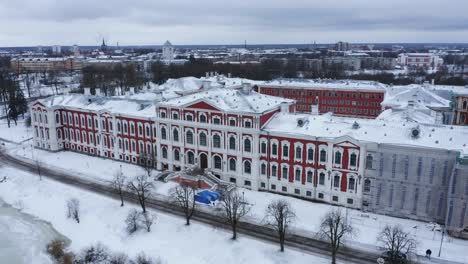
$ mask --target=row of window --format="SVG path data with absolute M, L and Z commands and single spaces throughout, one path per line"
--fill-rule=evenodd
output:
M 207 114 L 203 113 L 199 113 L 198 118 L 198 122 L 203 123 L 208 123 L 208 121 Z M 211 120 L 211 124 L 220 125 L 222 124 L 221 117 L 217 115 L 214 115 Z M 244 119 L 243 123 L 243 127 L 246 128 L 252 128 L 252 119 Z M 231 126 L 237 126 L 237 118 L 235 117 L 229 117 L 228 121 L 228 125 Z M 191 113 L 186 113 L 185 116 L 185 120 L 188 121 L 194 121 L 194 115 Z M 175 111 L 173 111 L 171 115 L 171 118 L 175 120 L 179 120 L 179 113 Z M 160 117 L 163 118 L 167 118 L 167 116 L 166 111 L 160 111 Z
M 276 88 L 269 89 L 261 88 L 263 94 L 265 90 L 271 95 L 280 95 L 278 96 L 287 95 L 310 96 L 322 96 L 347 98 L 366 99 L 382 99 L 382 94 L 375 94 L 350 92 L 338 91 L 340 92 L 321 91 L 317 91 L 300 89 L 274 89 Z

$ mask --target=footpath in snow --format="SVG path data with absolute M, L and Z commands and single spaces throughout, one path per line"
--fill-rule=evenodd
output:
M 269 244 L 242 236 L 236 241 L 231 241 L 229 232 L 194 222 L 189 226 L 184 226 L 186 220 L 154 211 L 157 217 L 150 233 L 143 230 L 131 235 L 126 234 L 124 220 L 130 208 L 140 208 L 127 204 L 120 208 L 120 202 L 45 179 L 40 180 L 37 176 L 11 168 L 3 167 L 0 174 L 8 177 L 7 181 L 0 184 L 0 198 L 9 204 L 20 205 L 23 211 L 27 213 L 50 222 L 58 232 L 62 233 L 72 241 L 70 247 L 74 251 L 79 251 L 86 247 L 96 243 L 101 243 L 113 251 L 124 252 L 132 258 L 142 251 L 154 258 L 160 258 L 163 263 L 185 263 L 198 264 L 221 263 L 225 264 L 250 263 L 305 263 L 329 263 L 329 259 L 288 249 L 284 253 L 280 253 L 277 245 Z M 66 217 L 66 201 L 71 198 L 79 198 L 81 211 L 79 224 Z M 34 256 L 38 263 L 52 263 L 48 259 L 41 257 L 42 253 L 37 251 Z M 25 232 L 23 225 L 17 225 L 18 232 Z M 25 260 L 24 264 L 34 263 Z

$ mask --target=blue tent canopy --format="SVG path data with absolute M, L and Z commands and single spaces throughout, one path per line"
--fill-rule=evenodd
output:
M 208 204 L 210 204 L 215 201 L 219 199 L 220 195 L 219 193 L 213 191 L 205 190 L 200 192 L 195 195 L 195 201 L 199 203 Z

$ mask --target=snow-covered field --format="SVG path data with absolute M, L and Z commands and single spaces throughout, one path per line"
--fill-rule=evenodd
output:
M 9 129 L 8 127 L 7 120 L 5 119 L 0 119 L 0 140 L 3 139 L 9 140 L 15 142 L 21 142 L 30 138 L 33 136 L 31 128 L 26 128 L 24 119 L 19 118 L 21 119 L 18 120 L 16 127 L 13 120 L 12 122 L 11 120 L 10 127 Z
M 29 141 L 18 145 L 8 144 L 9 152 L 25 158 L 39 159 L 42 164 L 47 164 L 55 168 L 72 172 L 80 176 L 95 180 L 104 181 L 109 181 L 122 165 L 123 174 L 129 177 L 144 173 L 140 167 L 125 163 L 69 152 L 53 153 L 32 148 Z M 377 235 L 386 224 L 394 225 L 398 224 L 411 233 L 419 241 L 418 254 L 423 255 L 426 249 L 431 249 L 435 256 L 438 252 L 441 236 L 440 232 L 431 230 L 432 226 L 427 223 L 416 221 L 362 212 L 357 210 L 342 208 L 343 212 L 347 214 L 349 220 L 358 231 L 356 236 L 352 241 L 348 241 L 348 245 L 355 247 L 377 250 Z M 275 194 L 252 191 L 240 189 L 252 205 L 250 220 L 260 223 L 264 217 L 265 209 L 270 201 L 281 198 L 288 200 L 294 208 L 297 216 L 294 226 L 296 232 L 313 236 L 318 229 L 321 218 L 333 207 L 330 205 L 310 202 L 290 197 L 285 197 Z M 446 237 L 443 244 L 441 258 L 464 263 L 468 263 L 468 255 L 464 253 L 468 247 L 468 241 L 454 238 Z M 162 197 L 167 194 L 171 185 L 157 182 L 155 193 Z M 21 138 L 20 134 L 25 132 L 18 131 L 15 136 Z
M 280 253 L 277 245 L 268 244 L 242 236 L 236 241 L 231 241 L 229 232 L 201 224 L 195 223 L 187 227 L 183 219 L 156 212 L 157 218 L 150 234 L 143 230 L 131 235 L 126 234 L 124 220 L 130 208 L 138 208 L 127 204 L 123 209 L 117 201 L 44 179 L 40 181 L 38 177 L 24 172 L 9 168 L 3 167 L 0 173 L 8 178 L 7 182 L 0 183 L 0 198 L 9 204 L 21 205 L 23 211 L 50 222 L 56 230 L 72 240 L 70 247 L 73 251 L 78 251 L 91 244 L 102 243 L 112 251 L 123 252 L 133 257 L 143 251 L 148 255 L 155 258 L 160 258 L 165 263 L 222 263 L 226 264 L 249 263 L 329 263 L 328 259 L 287 249 L 285 253 Z M 81 208 L 80 225 L 66 217 L 65 207 L 66 201 L 72 197 L 79 199 Z M 23 263 L 51 263 L 39 252 L 29 252 L 36 261 Z M 24 233 L 22 224 L 13 220 L 13 227 Z

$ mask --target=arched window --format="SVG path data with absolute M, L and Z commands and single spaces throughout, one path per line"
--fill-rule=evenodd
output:
M 289 157 L 289 149 L 288 145 L 283 145 L 283 151 L 282 153 L 283 157 Z
M 120 132 L 121 132 L 121 124 L 119 121 L 117 124 L 117 131 Z
M 199 136 L 199 144 L 202 146 L 207 146 L 206 134 L 203 132 L 201 132 Z
M 335 156 L 334 163 L 338 165 L 341 164 L 341 152 L 336 151 L 335 154 Z
M 178 142 L 179 140 L 179 134 L 177 129 L 175 127 L 173 130 L 173 141 Z
M 235 137 L 231 136 L 233 137 L 230 137 L 229 142 L 229 149 L 234 150 L 236 149 L 236 141 Z
M 148 137 L 149 139 L 150 135 L 150 130 L 149 126 L 146 126 L 146 137 Z
M 187 153 L 187 159 L 188 163 L 193 165 L 195 162 L 194 153 L 190 151 L 190 152 Z
M 333 185 L 335 188 L 339 188 L 340 186 L 340 176 L 336 175 L 335 174 L 334 179 Z
M 216 169 L 220 169 L 221 171 L 222 167 L 222 161 L 220 156 L 214 156 L 214 168 Z
M 312 171 L 308 171 L 307 174 L 307 179 L 306 179 L 308 183 L 312 183 L 313 181 L 313 175 Z
M 174 160 L 179 161 L 180 159 L 180 155 L 179 150 L 175 149 L 177 150 L 174 150 Z
M 307 158 L 309 161 L 313 161 L 314 159 L 314 149 L 312 148 L 308 148 L 307 155 L 308 155 Z
M 122 149 L 122 141 L 119 137 L 118 143 L 119 149 Z M 91 136 L 91 138 L 92 138 L 92 137 Z
M 261 145 L 261 152 L 262 154 L 266 154 L 267 150 L 267 146 L 266 142 L 262 142 Z
M 128 132 L 128 128 L 127 123 L 124 123 L 124 133 L 127 133 Z
M 273 152 L 270 154 L 274 155 L 278 155 L 278 145 L 275 143 L 273 143 L 272 146 L 272 150 L 271 152 Z
M 350 166 L 354 166 L 354 168 L 357 164 L 357 155 L 354 153 L 353 152 L 350 156 Z
M 206 123 L 207 121 L 207 119 L 205 115 L 203 114 L 201 114 L 200 117 L 200 122 L 202 123 Z
M 232 171 L 236 171 L 236 160 L 232 158 L 229 160 L 229 170 Z
M 350 190 L 354 190 L 355 188 L 355 180 L 352 176 L 350 179 L 349 177 L 348 185 L 348 189 Z
M 216 148 L 221 148 L 221 139 L 219 135 L 215 134 L 213 137 L 213 147 Z
M 57 133 L 58 139 L 60 139 L 62 138 L 62 134 L 61 130 L 58 130 L 58 135 Z
M 58 125 L 60 122 L 60 116 L 58 112 L 57 112 L 55 116 L 56 122 Z
M 247 152 L 251 152 L 251 142 L 249 138 L 246 138 L 244 141 L 244 151 Z
M 264 163 L 262 164 L 261 165 L 261 173 L 262 175 L 266 175 L 266 164 Z
M 251 174 L 251 162 L 249 161 L 245 161 L 244 164 L 244 173 L 249 174 Z
M 322 149 L 320 152 L 320 162 L 326 162 L 327 157 L 326 150 Z
M 319 175 L 319 184 L 321 185 L 325 185 L 325 173 L 321 172 Z
M 186 140 L 188 144 L 193 144 L 193 132 L 189 130 L 189 131 L 186 132 Z
M 273 165 L 271 168 L 271 176 L 276 177 L 277 175 L 277 171 L 278 169 L 276 165 Z
M 369 179 L 365 179 L 364 184 L 364 192 L 370 192 L 371 188 L 371 180 Z
M 166 129 L 167 128 L 163 127 L 161 129 L 161 138 L 164 140 L 168 139 L 167 138 Z
M 302 159 L 302 148 L 298 146 L 297 146 L 295 150 L 295 159 Z
M 368 154 L 366 158 L 366 169 L 373 169 L 373 156 L 370 154 Z
M 463 109 L 467 109 L 468 107 L 468 102 L 466 101 L 464 101 L 463 104 Z
M 288 175 L 288 168 L 285 166 L 283 166 L 282 169 L 282 177 L 283 179 L 287 179 L 289 178 Z
M 162 149 L 162 157 L 165 159 L 167 159 L 167 149 L 168 148 L 164 147 Z
M 295 181 L 301 181 L 301 170 L 298 168 L 296 168 L 295 173 Z

